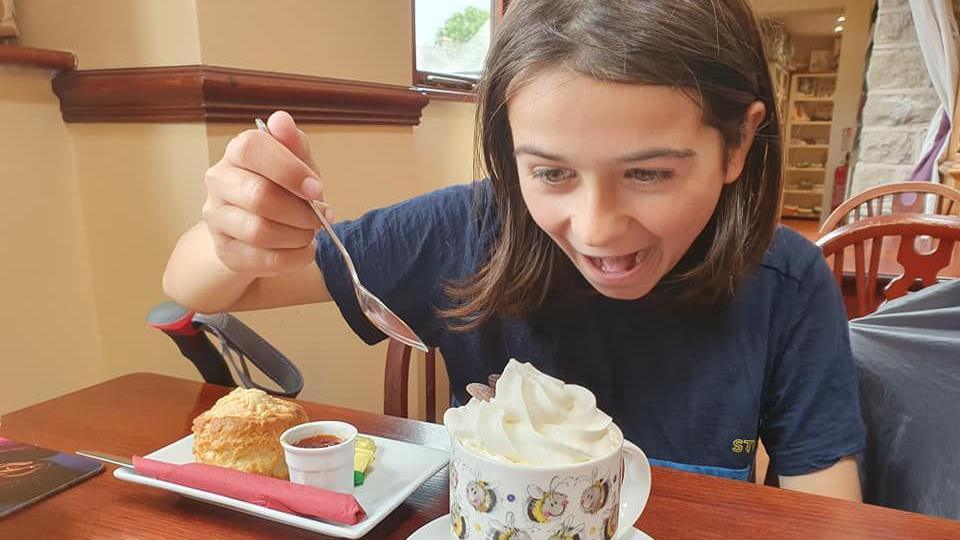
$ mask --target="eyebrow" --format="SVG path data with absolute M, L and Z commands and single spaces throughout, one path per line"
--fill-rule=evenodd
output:
M 622 156 L 616 160 L 624 163 L 629 162 L 643 161 L 658 158 L 676 158 L 681 159 L 690 158 L 696 156 L 696 152 L 691 149 L 659 148 L 653 148 L 636 152 Z M 522 154 L 532 155 L 553 161 L 566 161 L 562 156 L 549 153 L 529 145 L 523 145 L 516 148 L 514 153 L 516 157 Z

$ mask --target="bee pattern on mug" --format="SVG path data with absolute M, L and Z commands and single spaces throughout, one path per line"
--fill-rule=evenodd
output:
M 564 512 L 568 503 L 568 496 L 558 491 L 562 484 L 557 476 L 554 476 L 550 483 L 549 489 L 545 491 L 536 485 L 528 486 L 527 514 L 530 519 L 541 524 L 546 523 L 556 518 L 561 516 Z
M 614 505 L 609 514 L 604 520 L 603 536 L 604 540 L 611 540 L 616 536 L 618 527 L 619 513 L 618 505 Z
M 506 525 L 493 518 L 490 523 L 493 528 L 488 532 L 488 540 L 531 540 L 530 535 L 525 531 L 516 527 L 514 515 L 511 511 L 506 514 Z
M 582 523 L 574 525 L 572 516 L 567 516 L 557 529 L 549 538 L 549 540 L 582 540 L 581 534 L 586 526 Z
M 464 472 L 471 473 L 474 479 L 466 483 L 465 491 L 468 504 L 480 513 L 489 513 L 497 506 L 498 498 L 496 491 L 498 484 L 492 484 L 482 479 L 479 468 L 475 467 L 464 467 Z M 456 483 L 460 483 L 459 473 Z
M 593 477 L 584 479 L 591 484 L 582 492 L 580 499 L 580 505 L 582 510 L 590 514 L 594 514 L 600 511 L 607 503 L 610 493 L 610 482 L 605 478 L 600 478 L 598 470 L 594 468 Z
M 451 517 L 453 531 L 457 538 L 461 539 L 461 540 L 465 538 L 468 532 L 466 519 L 463 515 L 459 502 L 455 500 L 451 505 L 450 517 Z
M 466 489 L 467 499 L 470 505 L 476 510 L 481 513 L 489 513 L 496 507 L 497 501 L 497 495 L 492 486 L 485 481 L 477 479 L 468 483 Z

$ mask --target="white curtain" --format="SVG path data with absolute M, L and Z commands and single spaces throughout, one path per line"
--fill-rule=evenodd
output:
M 916 165 L 910 179 L 938 181 L 938 166 L 944 153 L 956 120 L 951 117 L 955 109 L 960 73 L 960 41 L 957 23 L 950 0 L 909 0 L 911 10 L 924 61 L 934 88 L 941 104 L 930 124 L 924 143 L 920 161 Z
M 0 38 L 10 37 L 14 37 L 18 35 L 17 27 L 15 22 L 13 0 L 0 0 Z

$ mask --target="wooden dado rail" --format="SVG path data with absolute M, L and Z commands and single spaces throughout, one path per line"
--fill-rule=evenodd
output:
M 254 117 L 264 116 L 277 109 L 288 110 L 299 122 L 336 124 L 417 125 L 429 98 L 417 91 L 401 86 L 201 65 L 187 66 L 65 71 L 54 78 L 53 87 L 60 99 L 63 117 L 66 122 L 141 122 L 206 121 L 251 122 Z
M 203 65 L 89 70 L 76 70 L 76 58 L 72 53 L 0 44 L 0 65 L 9 64 L 31 66 L 59 71 L 53 82 L 53 89 L 60 99 L 62 116 L 66 122 L 167 122 L 198 121 L 247 123 L 278 109 L 288 110 L 299 122 L 310 123 L 414 126 L 419 124 L 422 110 L 431 100 L 424 91 L 403 86 Z M 433 98 L 451 99 L 459 96 L 434 95 Z
M 70 52 L 9 45 L 0 45 L 0 65 L 13 65 L 35 67 L 59 71 L 75 69 L 77 61 L 75 56 Z

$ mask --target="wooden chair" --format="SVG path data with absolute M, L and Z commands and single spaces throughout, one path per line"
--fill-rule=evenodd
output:
M 933 213 L 943 215 L 960 214 L 960 190 L 945 185 L 922 181 L 914 181 L 881 185 L 864 191 L 853 196 L 843 203 L 826 218 L 819 231 L 819 237 L 841 226 L 851 224 L 863 218 L 892 214 L 908 213 L 921 214 L 927 213 L 927 202 L 933 202 Z
M 884 300 L 890 300 L 905 295 L 910 291 L 937 283 L 937 273 L 950 264 L 956 241 L 960 239 L 960 217 L 924 214 L 898 214 L 867 217 L 829 232 L 816 242 L 826 258 L 833 258 L 832 266 L 839 285 L 843 286 L 845 252 L 852 247 L 855 267 L 854 277 L 855 301 L 847 307 L 850 318 L 862 317 L 876 309 L 882 301 L 878 296 L 878 291 Z M 880 291 L 878 286 L 879 268 L 884 242 L 887 237 L 894 237 L 900 241 L 896 260 L 903 268 L 902 273 L 891 280 Z M 918 241 L 926 244 L 926 248 L 918 248 Z M 932 249 L 935 240 L 938 245 Z
M 384 414 L 394 416 L 409 417 L 408 403 L 411 348 L 396 340 L 390 338 L 389 342 L 385 369 L 384 388 Z M 424 368 L 426 416 L 428 422 L 436 422 L 436 370 L 437 366 L 436 349 L 430 348 L 426 355 Z

